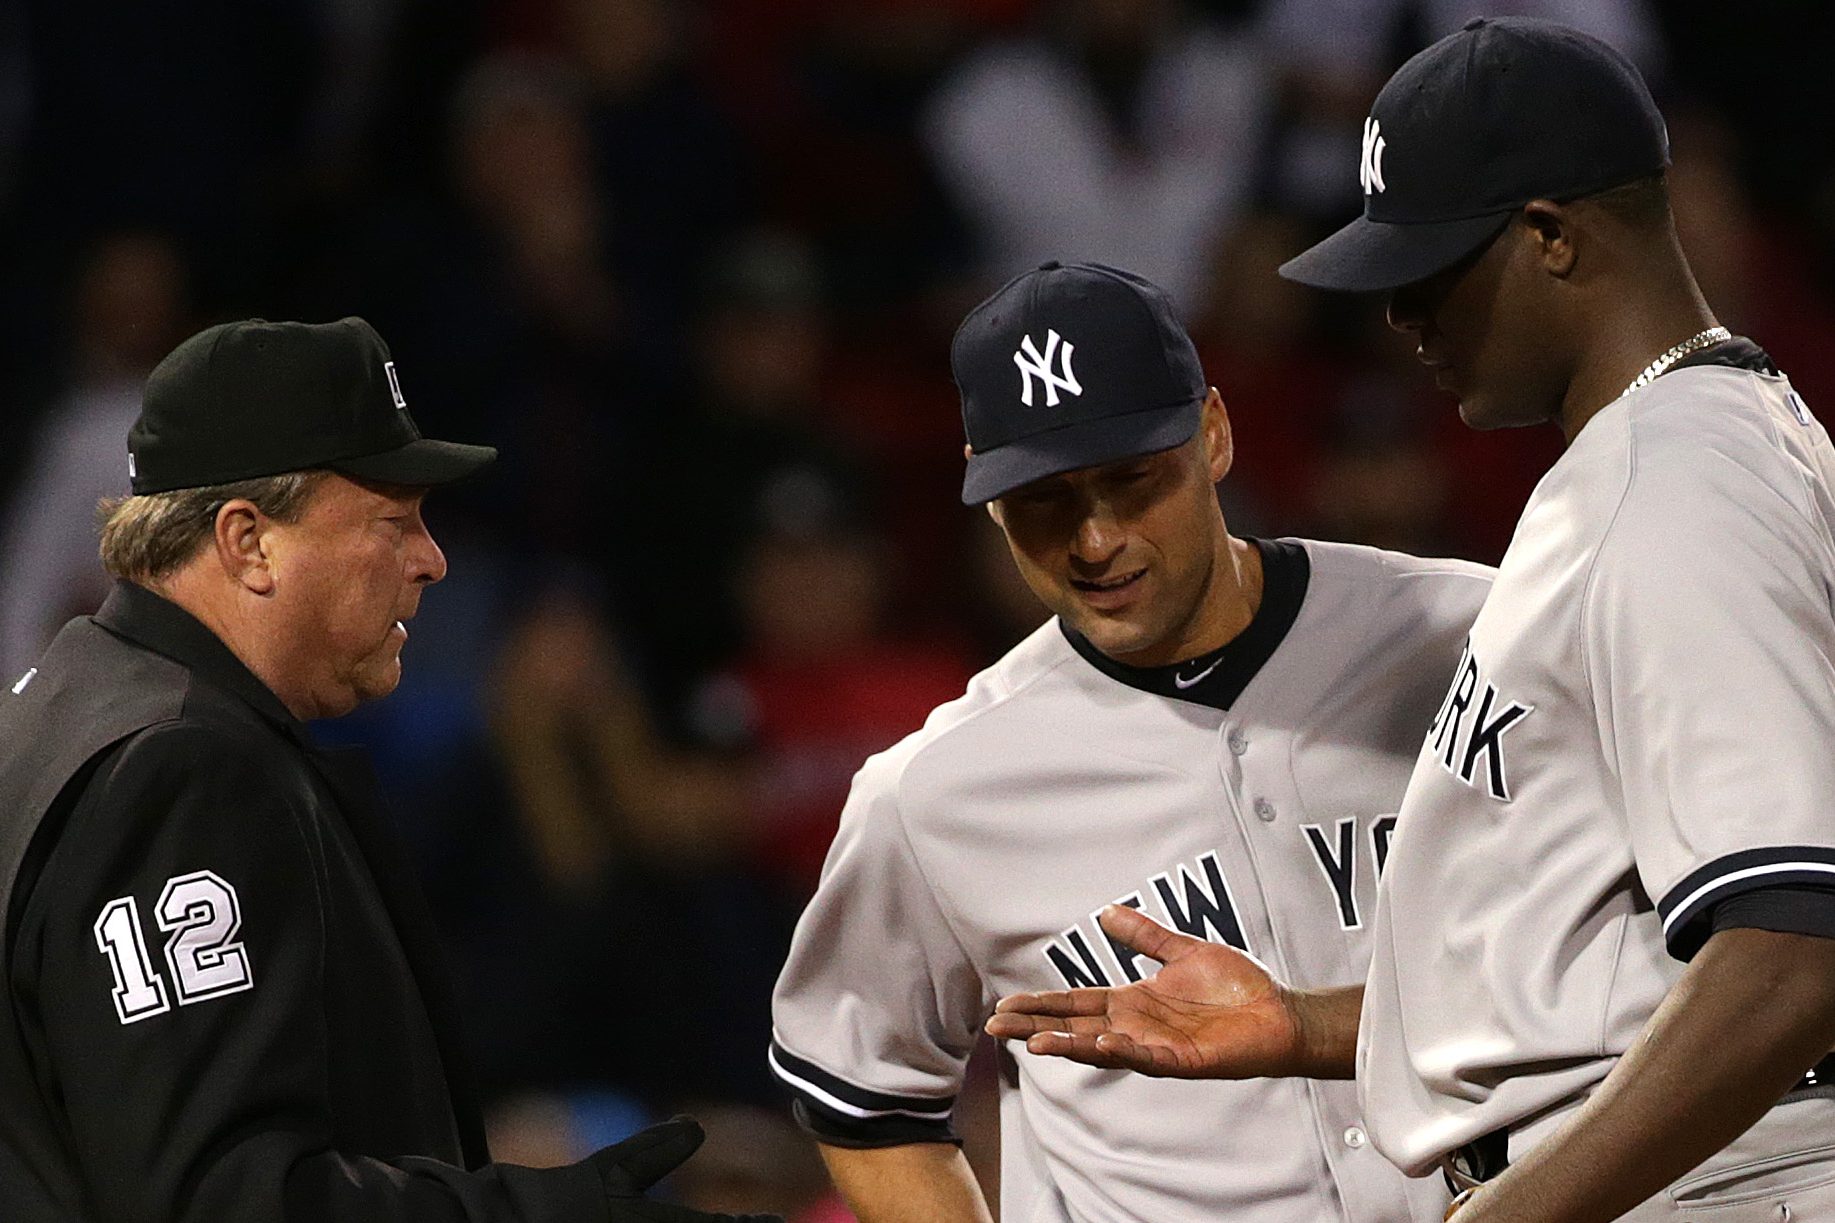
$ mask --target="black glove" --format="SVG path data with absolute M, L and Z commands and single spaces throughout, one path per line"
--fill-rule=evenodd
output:
M 610 1203 L 610 1220 L 620 1223 L 784 1223 L 780 1216 L 759 1214 L 736 1216 L 698 1211 L 676 1204 L 646 1200 L 642 1195 L 658 1181 L 689 1159 L 705 1139 L 699 1123 L 686 1115 L 650 1127 L 587 1158 L 600 1174 Z

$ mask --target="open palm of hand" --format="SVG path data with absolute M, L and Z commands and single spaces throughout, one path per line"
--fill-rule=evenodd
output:
M 1001 1000 L 985 1029 L 998 1039 L 1024 1039 L 1029 1052 L 1063 1057 L 1092 1066 L 1126 1069 L 1154 1076 L 1235 1079 L 1292 1073 L 1300 1045 L 1299 1027 L 1285 988 L 1256 960 L 1235 949 L 1174 932 L 1133 909 L 1112 905 L 1101 914 L 1100 923 L 1112 937 L 1164 965 L 1156 975 L 1125 986 L 1011 995 Z

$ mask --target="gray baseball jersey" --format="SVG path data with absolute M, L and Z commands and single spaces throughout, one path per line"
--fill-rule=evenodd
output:
M 1179 930 L 1248 950 L 1288 981 L 1320 987 L 1363 980 L 1376 880 L 1415 750 L 1490 579 L 1490 569 L 1334 544 L 1282 541 L 1263 545 L 1267 582 L 1255 622 L 1218 655 L 1148 672 L 1118 666 L 1053 621 L 1033 634 L 900 745 L 868 761 L 857 777 L 817 893 L 802 919 L 774 998 L 773 1068 L 796 1095 L 799 1117 L 825 1142 L 865 1146 L 944 1140 L 964 1063 L 996 998 L 1011 992 L 1126 982 L 1154 972 L 1154 964 L 1110 944 L 1093 917 L 1108 901 L 1135 906 Z M 1437 1178 L 1409 1182 L 1369 1147 L 1350 1082 L 1161 1080 L 1002 1051 L 1002 1216 L 1007 1222 L 1234 1219 L 1240 1223 L 1437 1220 L 1446 1198 Z
M 1358 1055 L 1363 1104 L 1379 1147 L 1402 1167 L 1419 1171 L 1453 1148 L 1503 1128 L 1540 1136 L 1533 1122 L 1579 1103 L 1631 1043 L 1707 936 L 1714 907 L 1766 887 L 1835 884 L 1835 461 L 1828 435 L 1782 376 L 1706 363 L 1669 372 L 1600 411 L 1534 492 L 1413 771 L 1385 877 Z

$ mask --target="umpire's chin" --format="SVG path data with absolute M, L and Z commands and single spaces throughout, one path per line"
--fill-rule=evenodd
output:
M 389 696 L 399 685 L 403 676 L 402 651 L 409 633 L 402 620 L 394 620 L 373 648 L 351 656 L 326 657 L 325 670 L 314 690 L 318 698 L 316 717 L 342 717 L 363 704 Z
M 374 652 L 362 659 L 352 673 L 351 684 L 357 703 L 364 703 L 387 696 L 399 686 L 403 675 L 402 653 L 408 634 L 405 624 L 396 619 L 385 633 L 383 641 Z

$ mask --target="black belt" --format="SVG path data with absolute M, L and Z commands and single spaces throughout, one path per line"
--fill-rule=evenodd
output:
M 1510 1128 L 1502 1127 L 1453 1150 L 1441 1160 L 1442 1172 L 1448 1186 L 1456 1194 L 1496 1178 L 1509 1166 L 1508 1145 Z M 1781 1099 L 1781 1103 L 1810 1092 L 1835 1094 L 1835 1052 L 1816 1063 Z

